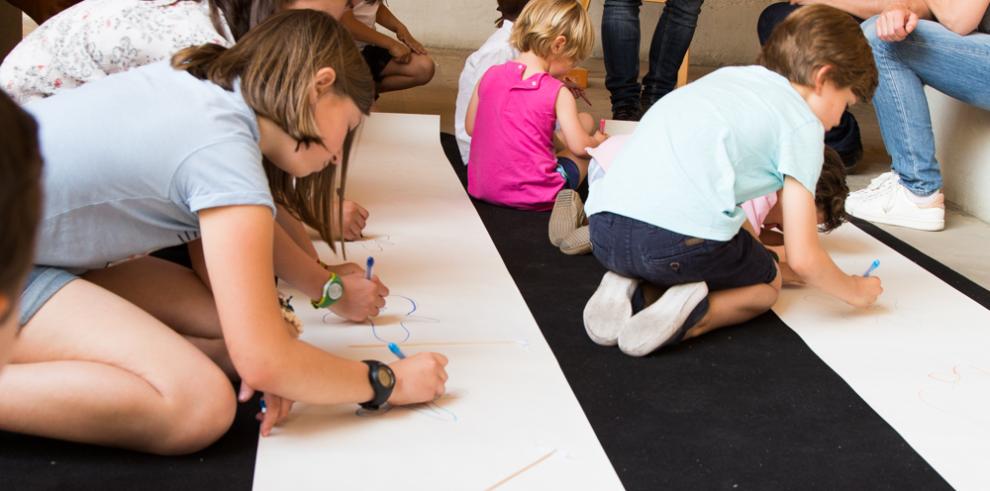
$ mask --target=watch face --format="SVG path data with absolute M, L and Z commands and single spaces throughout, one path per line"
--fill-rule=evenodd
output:
M 391 370 L 381 365 L 377 371 L 377 377 L 381 385 L 388 388 L 392 387 L 394 383 L 394 379 Z
M 343 286 L 338 283 L 334 283 L 329 286 L 328 291 L 328 297 L 332 300 L 338 300 L 342 296 L 343 292 Z

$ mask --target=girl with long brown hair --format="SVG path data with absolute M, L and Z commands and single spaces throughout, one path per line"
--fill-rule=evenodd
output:
M 333 356 L 293 337 L 280 313 L 273 282 L 274 203 L 279 200 L 292 213 L 330 238 L 324 215 L 334 213 L 327 194 L 337 168 L 346 166 L 346 140 L 371 106 L 373 86 L 368 70 L 344 29 L 331 16 L 307 9 L 278 13 L 250 31 L 233 48 L 206 45 L 179 52 L 171 61 L 144 66 L 26 106 L 40 124 L 46 194 L 34 270 L 21 296 L 21 334 L 9 367 L 0 379 L 0 429 L 163 454 L 183 454 L 205 447 L 225 433 L 235 414 L 235 395 L 227 376 L 235 372 L 245 384 L 266 393 L 262 435 L 287 414 L 293 400 L 316 404 L 403 404 L 430 401 L 444 392 L 446 358 L 436 353 L 418 354 L 387 365 L 375 361 L 359 362 Z M 351 319 L 377 315 L 388 291 L 375 277 L 325 275 L 314 304 L 334 307 Z M 189 269 L 141 254 L 201 237 L 211 287 Z

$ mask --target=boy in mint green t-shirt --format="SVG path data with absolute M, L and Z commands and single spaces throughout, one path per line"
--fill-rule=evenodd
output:
M 723 68 L 661 99 L 645 116 L 606 176 L 592 185 L 586 209 L 594 255 L 609 270 L 584 310 L 584 323 L 590 338 L 601 345 L 617 345 L 627 354 L 639 357 L 667 344 L 750 319 L 768 310 L 777 299 L 781 283 L 778 265 L 771 253 L 741 226 L 746 218 L 739 204 L 782 188 L 781 204 L 784 211 L 785 248 L 791 268 L 807 282 L 853 305 L 871 305 L 882 291 L 879 279 L 843 274 L 818 243 L 814 190 L 822 165 L 824 131 L 835 125 L 848 105 L 872 96 L 878 80 L 871 51 L 857 23 L 843 12 L 826 6 L 811 6 L 795 12 L 777 27 L 761 53 L 759 66 Z M 659 299 L 633 315 L 633 304 L 645 303 L 640 282 L 665 290 Z

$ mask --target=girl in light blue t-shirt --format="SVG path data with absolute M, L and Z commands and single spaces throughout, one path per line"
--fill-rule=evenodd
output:
M 444 391 L 446 358 L 425 352 L 388 365 L 337 358 L 299 340 L 280 312 L 273 277 L 276 273 L 313 298 L 315 305 L 356 321 L 377 315 L 389 290 L 375 277 L 366 279 L 362 270 L 328 272 L 309 259 L 273 261 L 276 201 L 330 241 L 335 204 L 331 191 L 338 163 L 345 167 L 351 135 L 372 103 L 373 81 L 346 31 L 331 16 L 310 9 L 279 13 L 256 27 L 231 48 L 208 44 L 178 52 L 172 60 L 131 70 L 26 106 L 39 122 L 46 194 L 34 268 L 21 295 L 21 336 L 0 385 L 6 403 L 0 415 L 0 429 L 163 454 L 189 453 L 209 445 L 225 432 L 234 418 L 236 400 L 228 376 L 240 377 L 242 402 L 256 389 L 264 392 L 268 411 L 261 415 L 263 436 L 288 413 L 294 400 L 317 404 L 343 403 L 402 404 L 430 401 Z M 208 277 L 202 279 L 191 270 L 145 255 L 149 252 L 200 238 Z

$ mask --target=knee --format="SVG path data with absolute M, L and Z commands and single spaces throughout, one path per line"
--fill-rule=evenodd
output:
M 419 55 L 414 58 L 414 65 L 413 76 L 418 85 L 424 85 L 432 80 L 435 74 L 435 63 L 433 59 L 426 55 Z
M 198 451 L 212 444 L 225 434 L 233 422 L 236 412 L 236 399 L 231 385 L 224 374 L 214 367 L 210 374 L 200 374 L 194 382 L 186 381 L 182 389 L 173 394 L 165 394 L 164 413 L 159 430 L 159 436 L 148 444 L 147 452 L 163 455 L 183 455 Z
M 871 47 L 875 51 L 889 44 L 896 44 L 894 43 L 887 43 L 881 40 L 878 36 L 876 28 L 876 24 L 878 18 L 876 15 L 860 24 L 864 35 Z

